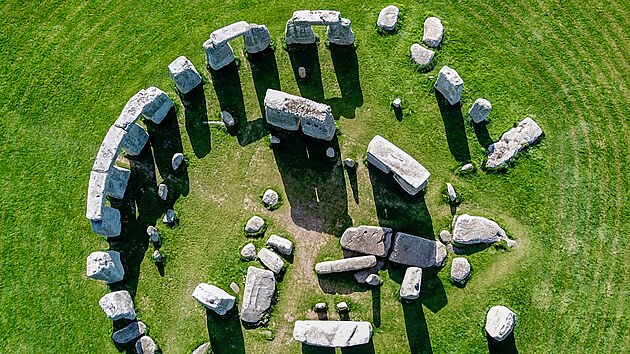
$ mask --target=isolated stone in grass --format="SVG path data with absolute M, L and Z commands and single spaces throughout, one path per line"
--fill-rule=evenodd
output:
M 304 79 L 306 78 L 307 74 L 306 68 L 304 67 L 299 67 L 298 70 L 298 74 L 299 78 Z
M 279 274 L 281 271 L 284 264 L 282 258 L 272 251 L 266 248 L 261 248 L 258 254 L 258 258 L 263 265 L 270 270 L 274 272 L 274 274 Z
M 267 189 L 264 193 L 262 198 L 262 202 L 265 207 L 269 208 L 273 208 L 277 206 L 279 201 L 279 197 L 278 193 L 271 189 Z
M 172 161 L 172 166 L 173 170 L 177 170 L 180 166 L 184 160 L 184 155 L 181 153 L 175 153 L 172 157 L 171 163 Z
M 357 227 L 347 228 L 344 232 L 340 240 L 341 247 L 345 249 L 365 254 L 369 254 L 381 257 L 386 257 L 391 245 L 391 240 L 393 233 L 392 229 L 384 227 L 362 225 Z
M 354 168 L 356 164 L 355 160 L 351 158 L 346 158 L 344 161 L 345 165 L 349 168 Z
M 338 312 L 348 312 L 349 310 L 349 308 L 346 302 L 338 302 L 336 306 Z
M 192 352 L 192 354 L 207 354 L 211 353 L 210 348 L 210 343 L 203 343 Z
M 166 184 L 161 183 L 158 187 L 158 195 L 160 199 L 165 200 L 167 199 L 168 193 L 168 188 Z
M 415 64 L 419 65 L 421 67 L 426 67 L 431 63 L 435 56 L 435 52 L 424 47 L 417 43 L 413 43 L 410 48 L 411 57 Z
M 484 243 L 488 244 L 497 242 L 504 240 L 510 245 L 514 243 L 514 241 L 509 239 L 505 231 L 495 222 L 489 219 L 482 217 L 463 214 L 454 218 L 453 225 L 453 241 L 460 244 L 468 245 Z
M 486 167 L 491 168 L 497 168 L 513 159 L 522 149 L 538 141 L 543 134 L 543 132 L 539 125 L 531 118 L 527 117 L 516 126 L 503 134 L 499 141 L 489 146 L 488 150 L 489 154 L 486 164 Z
M 157 228 L 153 226 L 149 225 L 146 230 L 147 234 L 152 242 L 159 242 L 160 238 L 159 232 Z
M 395 98 L 397 99 L 394 99 L 391 105 L 393 105 L 391 106 L 397 109 L 401 108 L 401 102 L 402 102 L 400 98 Z
M 245 226 L 245 232 L 253 235 L 258 234 L 262 232 L 265 225 L 265 220 L 258 216 L 252 216 L 247 222 Z
M 99 304 L 109 319 L 112 320 L 126 319 L 133 320 L 136 318 L 133 301 L 129 292 L 124 290 L 109 293 L 105 295 L 99 300 Z
M 303 321 L 297 320 L 294 325 L 293 337 L 295 340 L 308 345 L 319 347 L 327 347 L 332 348 L 339 347 L 343 348 L 367 344 L 370 342 L 372 334 L 372 326 L 370 322 L 342 321 Z
M 287 239 L 274 234 L 269 237 L 266 243 L 266 245 L 276 250 L 280 253 L 287 256 L 291 255 L 293 250 L 293 242 Z
M 171 226 L 174 224 L 177 219 L 173 209 L 168 209 L 162 219 L 163 223 L 167 224 L 167 225 Z
M 239 293 L 240 289 L 240 287 L 235 282 L 231 282 L 229 286 L 232 291 L 237 294 Z
M 132 323 L 117 331 L 113 333 L 112 338 L 115 342 L 121 344 L 125 344 L 134 340 L 146 333 L 146 326 L 143 322 L 137 321 Z
M 398 21 L 399 13 L 399 9 L 393 5 L 389 5 L 382 9 L 379 14 L 377 21 L 377 25 L 384 31 L 391 31 L 395 30 L 396 25 Z
M 372 255 L 368 256 L 365 256 L 341 259 L 332 261 L 327 261 L 318 263 L 315 265 L 315 269 L 316 273 L 321 275 L 326 274 L 336 273 L 350 271 L 355 271 L 363 269 L 372 267 L 377 264 L 376 257 Z
M 449 103 L 449 104 L 453 105 L 460 101 L 464 86 L 464 82 L 457 72 L 451 68 L 447 66 L 443 66 L 438 73 L 438 77 L 434 85 L 435 89 L 440 92 Z
M 425 45 L 436 48 L 439 47 L 442 41 L 444 33 L 444 28 L 442 24 L 440 19 L 436 17 L 428 17 L 424 22 L 424 26 L 423 41 Z
M 451 233 L 447 230 L 441 230 L 439 234 L 439 238 L 442 243 L 446 245 L 452 242 L 452 237 Z
M 314 309 L 315 307 L 315 311 L 321 312 L 326 311 L 327 307 L 327 304 L 323 302 L 319 302 L 321 303 L 316 303 Z
M 227 111 L 222 111 L 221 113 L 222 121 L 224 122 L 225 126 L 229 128 L 234 126 L 235 124 L 235 120 L 231 114 Z
M 504 306 L 494 306 L 488 311 L 487 315 L 485 328 L 487 333 L 493 338 L 498 341 L 502 341 L 508 337 L 513 331 L 516 321 L 516 314 L 508 308 Z
M 446 184 L 447 188 L 447 192 L 449 200 L 449 202 L 454 203 L 457 199 L 457 194 L 454 188 L 451 183 L 448 183 Z
M 275 279 L 274 272 L 250 266 L 247 271 L 243 299 L 243 307 L 241 313 L 241 320 L 246 323 L 255 324 L 260 321 L 271 306 L 272 299 L 275 292 Z
M 366 279 L 365 283 L 369 285 L 374 285 L 372 286 L 380 285 L 380 279 L 379 275 L 375 274 L 370 274 Z
M 461 169 L 462 172 L 472 171 L 474 168 L 473 164 L 472 163 L 468 163 L 464 165 L 463 165 Z
M 280 138 L 274 135 L 271 135 L 270 138 L 270 143 L 273 144 L 280 144 L 281 142 Z
M 368 275 L 369 276 L 373 274 L 378 274 L 378 271 L 384 267 L 385 261 L 382 259 L 378 259 L 376 265 L 372 267 L 360 270 L 356 272 L 355 272 L 354 276 L 358 283 L 359 283 L 363 284 L 367 282 Z
M 195 289 L 192 294 L 192 297 L 196 299 L 201 304 L 207 308 L 214 311 L 219 315 L 223 315 L 228 311 L 233 308 L 235 301 L 235 297 L 223 290 L 213 285 L 205 283 L 200 283 Z
M 417 236 L 399 232 L 395 235 L 391 252 L 388 259 L 393 262 L 422 268 L 435 267 L 441 267 L 447 255 L 446 248 L 442 243 Z
M 335 152 L 333 148 L 332 147 L 328 147 L 330 148 L 327 148 L 326 152 L 326 156 L 329 158 L 334 158 L 335 156 Z
M 136 353 L 139 354 L 155 354 L 158 350 L 158 348 L 156 344 L 153 339 L 148 336 L 144 335 L 137 341 L 135 345 Z
M 247 260 L 253 260 L 256 256 L 256 248 L 254 244 L 252 243 L 248 243 L 242 248 L 240 253 L 243 258 Z
M 157 263 L 162 263 L 164 260 L 164 255 L 158 250 L 154 250 L 153 257 L 154 261 Z
M 123 280 L 124 276 L 124 269 L 120 259 L 120 253 L 112 250 L 104 252 L 99 251 L 91 253 L 87 258 L 87 262 L 86 273 L 88 277 L 97 280 L 101 280 L 107 283 L 114 283 Z
M 453 282 L 459 284 L 464 284 L 468 278 L 470 274 L 471 270 L 471 266 L 469 262 L 466 258 L 462 257 L 457 257 L 453 259 L 451 267 L 450 277 Z
M 201 77 L 191 62 L 184 56 L 180 56 L 168 65 L 171 77 L 179 91 L 184 94 L 188 93 L 202 82 Z
M 485 120 L 488 116 L 492 108 L 491 103 L 487 100 L 482 98 L 478 98 L 473 104 L 469 110 L 468 113 L 474 123 L 479 123 Z

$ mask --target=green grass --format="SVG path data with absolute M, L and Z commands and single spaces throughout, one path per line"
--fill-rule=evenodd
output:
M 349 302 L 351 318 L 373 321 L 376 353 L 467 353 L 488 351 L 483 326 L 487 309 L 496 304 L 506 305 L 518 313 L 515 344 L 521 353 L 560 352 L 579 353 L 630 352 L 627 259 L 630 253 L 625 239 L 629 231 L 628 121 L 630 4 L 626 1 L 597 3 L 528 1 L 398 2 L 404 22 L 396 35 L 378 35 L 374 21 L 386 2 L 188 1 L 102 2 L 50 1 L 26 3 L 10 0 L 0 5 L 4 17 L 0 33 L 0 302 L 0 352 L 119 352 L 110 339 L 113 327 L 97 304 L 109 287 L 85 277 L 85 259 L 91 251 L 107 249 L 107 241 L 92 232 L 84 216 L 88 174 L 101 141 L 129 97 L 152 84 L 164 90 L 175 100 L 183 150 L 190 162 L 186 175 L 161 175 L 159 154 L 156 183 L 169 178 L 181 196 L 173 206 L 181 223 L 173 229 L 159 226 L 167 259 L 164 278 L 158 273 L 143 235 L 145 224 L 157 220 L 159 210 L 148 197 L 138 201 L 138 217 L 117 246 L 126 250 L 129 280 L 122 286 L 134 291 L 138 315 L 165 353 L 186 353 L 211 336 L 219 352 L 295 353 L 302 347 L 291 339 L 293 320 L 308 318 L 315 302 Z M 351 275 L 317 280 L 312 270 L 315 260 L 341 257 L 338 238 L 347 224 L 380 224 L 429 237 L 448 227 L 452 218 L 441 192 L 448 181 L 466 198 L 457 211 L 491 217 L 504 226 L 520 245 L 510 252 L 492 247 L 468 256 L 474 275 L 462 290 L 448 282 L 449 263 L 437 275 L 427 271 L 421 299 L 416 304 L 401 304 L 396 296 L 404 269 L 390 265 L 382 272 L 383 286 L 377 291 L 351 283 Z M 241 284 L 249 264 L 239 259 L 238 250 L 250 240 L 241 232 L 245 221 L 256 213 L 270 222 L 266 235 L 279 232 L 296 241 L 296 254 L 278 288 L 278 299 L 266 328 L 242 329 L 235 314 L 222 320 L 206 314 L 190 295 L 198 282 L 210 282 L 227 289 L 231 281 Z M 341 155 L 359 160 L 356 176 L 347 174 L 340 166 L 304 158 L 303 145 L 284 152 L 271 149 L 260 110 L 260 94 L 275 84 L 287 92 L 316 98 L 333 106 L 341 133 L 337 139 Z M 443 121 L 432 87 L 438 69 L 447 64 L 464 78 L 463 115 L 478 96 L 491 100 L 493 108 L 487 134 L 494 140 L 526 116 L 532 116 L 547 134 L 542 142 L 523 154 L 506 173 L 455 173 L 467 156 L 479 167 L 485 155 L 473 127 Z M 315 59 L 282 49 L 284 25 L 295 9 L 334 8 L 351 20 L 357 43 L 356 54 L 327 47 L 322 27 Z M 275 43 L 275 58 L 247 59 L 241 39 L 232 44 L 241 65 L 219 74 L 207 72 L 202 44 L 213 30 L 239 20 L 268 25 Z M 415 157 L 433 174 L 424 200 L 403 198 L 391 181 L 368 170 L 363 161 L 368 141 L 378 133 Z M 166 68 L 178 55 L 186 55 L 204 77 L 208 119 L 219 120 L 220 100 L 248 119 L 235 134 L 219 127 L 200 125 L 204 111 L 185 111 Z M 447 31 L 433 71 L 421 73 L 410 64 L 409 45 L 422 39 L 422 21 L 429 16 L 440 16 Z M 280 192 L 284 205 L 270 212 L 260 204 L 259 193 L 269 186 Z M 308 82 L 296 82 L 292 68 L 303 61 L 321 72 Z M 140 173 L 131 186 L 141 196 L 152 191 Z M 388 104 L 401 96 L 405 110 L 399 122 Z M 170 136 L 160 126 L 153 136 Z M 253 240 L 263 247 L 265 238 Z

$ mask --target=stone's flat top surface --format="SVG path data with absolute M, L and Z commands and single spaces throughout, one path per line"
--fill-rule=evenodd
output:
M 320 103 L 301 97 L 289 94 L 278 90 L 268 89 L 264 100 L 265 106 L 301 117 L 302 118 L 308 118 L 324 122 L 332 112 L 331 106 Z
M 410 185 L 415 188 L 420 188 L 428 181 L 430 174 L 428 170 L 411 156 L 378 134 L 369 142 L 367 153 L 384 165 L 391 171 L 401 178 Z
M 438 74 L 438 79 L 441 77 L 446 80 L 454 86 L 463 85 L 463 80 L 457 72 L 453 69 L 447 66 L 443 66 L 440 70 Z
M 372 326 L 370 322 L 340 321 L 303 321 L 297 320 L 294 325 L 293 337 L 295 340 L 308 345 L 323 347 L 348 347 L 366 344 L 370 341 L 372 334 Z
M 214 311 L 219 315 L 223 315 L 232 308 L 235 302 L 235 297 L 231 295 L 222 289 L 210 284 L 204 283 L 200 283 L 192 293 L 192 297 L 196 299 L 201 304 L 207 308 Z
M 265 225 L 265 220 L 258 216 L 252 216 L 248 221 L 245 226 L 245 232 L 251 234 L 255 233 L 260 232 L 264 225 Z
M 92 171 L 90 174 L 90 178 L 88 186 L 86 217 L 90 220 L 102 220 L 102 215 L 101 211 L 105 201 L 106 195 L 106 189 L 108 177 L 108 173 Z
M 375 226 L 365 226 L 364 225 L 354 228 L 349 228 L 345 230 L 340 240 L 340 244 L 345 249 L 362 253 L 383 257 L 387 256 L 387 254 L 391 245 L 391 238 L 393 234 L 393 229 Z
M 134 322 L 119 330 L 113 333 L 112 338 L 116 343 L 123 344 L 130 342 L 146 333 L 146 326 L 143 322 L 137 321 L 139 322 Z
M 293 248 L 293 242 L 283 237 L 273 234 L 267 239 L 266 245 L 273 248 L 282 254 L 287 255 L 291 255 Z
M 140 118 L 144 111 L 145 107 L 152 99 L 149 94 L 146 90 L 141 90 L 130 98 L 123 108 L 119 116 L 114 123 L 114 125 L 122 129 L 126 130 Z
M 410 48 L 410 51 L 412 59 L 416 64 L 421 66 L 425 66 L 431 63 L 435 55 L 435 52 L 422 46 L 417 43 L 413 43 Z
M 469 262 L 466 258 L 462 257 L 455 257 L 452 262 L 450 276 L 453 281 L 459 283 L 463 283 L 467 279 L 470 274 L 471 270 L 471 266 Z
M 492 108 L 491 104 L 488 100 L 481 98 L 477 98 L 471 107 L 468 112 L 469 115 L 475 123 L 479 123 L 485 120 L 489 114 Z
M 495 222 L 489 219 L 482 217 L 463 214 L 454 218 L 453 225 L 453 241 L 460 244 L 469 244 L 492 243 L 508 239 L 507 235 L 503 229 Z
M 421 237 L 400 232 L 394 236 L 392 251 L 389 257 L 390 261 L 403 264 L 422 268 L 435 267 L 440 267 L 446 258 L 447 254 L 446 247 L 438 241 L 426 239 Z
M 393 5 L 389 5 L 382 9 L 379 14 L 377 21 L 377 25 L 384 30 L 389 31 L 394 30 L 396 25 L 398 21 L 399 11 L 398 7 Z
M 127 132 L 123 129 L 115 126 L 111 126 L 101 144 L 94 163 L 93 166 L 93 171 L 102 172 L 108 172 L 115 160 L 122 146 L 122 144 Z
M 215 45 L 220 45 L 245 34 L 249 31 L 250 27 L 249 23 L 243 21 L 239 21 L 226 26 L 216 30 L 211 33 L 210 38 Z
M 350 271 L 354 271 L 372 267 L 376 265 L 377 263 L 376 257 L 372 255 L 368 256 L 365 256 L 341 259 L 332 261 L 328 261 L 317 263 L 315 266 L 315 270 L 317 274 L 326 274 Z
M 400 292 L 400 297 L 404 299 L 410 300 L 414 300 L 419 298 L 421 288 L 422 274 L 422 269 L 417 267 L 408 267 L 406 271 L 401 285 Z
M 260 321 L 263 315 L 271 306 L 272 299 L 275 292 L 275 283 L 274 272 L 250 266 L 247 272 L 243 297 L 243 307 L 241 313 L 241 321 L 249 323 L 256 323 Z
M 292 21 L 297 24 L 333 24 L 337 23 L 341 21 L 341 16 L 340 12 L 336 11 L 328 10 L 299 10 L 294 12 L 292 17 Z
M 542 136 L 543 132 L 539 125 L 531 118 L 527 117 L 517 125 L 518 126 L 509 130 L 502 135 L 499 141 L 493 144 L 489 148 L 490 153 L 485 167 L 495 168 L 509 161 L 515 157 L 517 153 L 523 149 L 527 145 L 535 143 Z
M 427 46 L 434 47 L 438 47 L 441 43 L 443 38 L 444 28 L 442 24 L 440 19 L 436 17 L 430 17 L 425 20 L 424 25 L 423 41 Z
M 258 258 L 263 265 L 267 268 L 272 271 L 276 274 L 279 274 L 282 269 L 284 265 L 282 258 L 272 251 L 266 248 L 261 248 L 258 254 Z
M 240 253 L 242 257 L 248 260 L 253 260 L 256 255 L 256 248 L 254 244 L 252 243 L 248 243 L 242 248 Z
M 90 278 L 104 281 L 108 283 L 114 283 L 123 280 L 124 276 L 124 269 L 120 259 L 120 253 L 116 251 L 111 250 L 104 252 L 98 251 L 90 254 L 87 259 L 86 275 Z
M 99 304 L 109 319 L 116 320 L 124 318 L 132 320 L 136 318 L 133 301 L 129 292 L 124 290 L 109 293 L 105 295 L 99 300 Z
M 485 328 L 487 333 L 493 338 L 498 341 L 503 341 L 513 331 L 516 321 L 516 314 L 508 308 L 504 306 L 494 306 L 488 311 L 487 315 Z

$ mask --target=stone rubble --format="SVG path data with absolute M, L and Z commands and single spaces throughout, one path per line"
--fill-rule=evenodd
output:
M 377 263 L 376 257 L 372 255 L 368 256 L 364 256 L 348 258 L 331 261 L 320 262 L 315 265 L 315 272 L 320 275 L 343 272 L 351 271 L 355 271 L 375 266 Z
M 392 250 L 389 256 L 389 260 L 396 263 L 422 268 L 437 267 L 441 267 L 446 259 L 447 253 L 445 246 L 441 243 L 434 240 L 425 239 L 421 237 L 400 232 L 394 236 Z
M 391 239 L 393 234 L 393 230 L 385 227 L 371 226 L 367 226 L 361 225 L 361 226 L 349 228 L 345 230 L 340 240 L 341 247 L 345 249 L 365 254 L 378 256 L 381 257 L 386 257 L 389 251 L 391 244 Z
M 510 161 L 524 148 L 537 142 L 543 134 L 543 132 L 539 125 L 531 118 L 527 117 L 515 127 L 506 132 L 501 136 L 500 140 L 488 147 L 489 155 L 485 165 L 488 168 L 497 168 Z
M 192 294 L 192 297 L 196 299 L 199 303 L 208 309 L 212 310 L 219 315 L 223 315 L 228 311 L 233 308 L 235 301 L 235 297 L 223 290 L 213 285 L 205 283 L 200 283 L 195 289 Z

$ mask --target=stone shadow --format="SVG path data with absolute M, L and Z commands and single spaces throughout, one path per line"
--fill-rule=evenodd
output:
M 472 126 L 478 141 L 481 146 L 487 149 L 489 145 L 490 145 L 494 142 L 488 131 L 487 126 L 488 123 L 485 121 L 479 123 L 475 123 L 471 121 Z
M 211 150 L 211 142 L 210 129 L 206 122 L 208 119 L 207 105 L 204 92 L 204 85 L 200 84 L 187 94 L 178 93 L 185 109 L 185 122 L 186 130 L 196 157 L 201 158 L 206 156 Z
M 248 54 L 248 58 L 251 68 L 252 77 L 260 109 L 261 115 L 265 118 L 264 98 L 265 98 L 267 89 L 281 90 L 278 68 L 274 50 L 272 48 L 268 48 L 263 51 L 253 54 Z
M 320 347 L 307 345 L 306 344 L 302 344 L 302 354 L 335 354 L 335 348 Z
M 223 316 L 218 315 L 213 310 L 206 309 L 206 315 L 208 331 L 210 343 L 212 349 L 212 353 L 221 354 L 246 354 L 245 347 L 244 338 L 238 312 L 237 304 Z
M 358 162 L 357 164 L 356 162 L 354 167 L 345 167 L 346 169 L 349 181 L 353 195 L 353 198 L 356 204 L 359 204 L 359 198 L 358 181 L 357 172 L 358 166 Z
M 355 118 L 355 111 L 357 107 L 361 107 L 364 102 L 360 81 L 358 60 L 355 46 L 341 46 L 330 43 L 329 48 L 335 73 L 341 93 L 341 98 L 333 98 L 325 101 L 332 107 L 333 114 L 337 119 L 341 116 L 348 118 Z
M 319 102 L 325 102 L 324 89 L 321 76 L 321 70 L 318 52 L 317 41 L 316 43 L 305 45 L 293 45 L 286 47 L 288 52 L 292 68 L 296 79 L 301 96 Z M 300 67 L 306 68 L 306 78 L 301 79 L 298 72 Z
M 457 161 L 463 163 L 470 162 L 471 158 L 461 107 L 461 101 L 452 106 L 449 103 L 439 91 L 435 90 L 435 95 L 443 121 L 448 145 L 451 153 Z
M 402 304 L 406 330 L 407 337 L 409 343 L 410 353 L 417 354 L 432 354 L 433 352 L 425 316 L 423 310 L 422 303 L 418 301 L 405 303 Z
M 371 292 L 372 298 L 372 318 L 373 318 L 372 322 L 375 327 L 380 327 L 381 323 L 381 285 L 373 287 Z
M 439 268 L 422 268 L 422 281 L 421 285 L 420 298 L 414 302 L 420 303 L 427 307 L 431 312 L 436 313 L 446 306 L 448 301 L 442 281 L 438 276 Z M 407 266 L 390 262 L 386 263 L 386 268 L 391 279 L 401 285 L 407 268 Z M 406 303 L 409 301 L 400 299 L 402 303 Z
M 515 340 L 515 336 L 513 331 L 508 337 L 502 341 L 498 341 L 496 340 L 486 333 L 486 335 L 488 346 L 488 350 L 489 354 L 518 354 L 518 351 L 516 347 Z
M 341 348 L 341 353 L 344 354 L 375 354 L 374 344 L 373 343 L 372 339 L 369 339 L 371 340 L 367 343 L 363 345 L 352 346 L 352 347 Z

